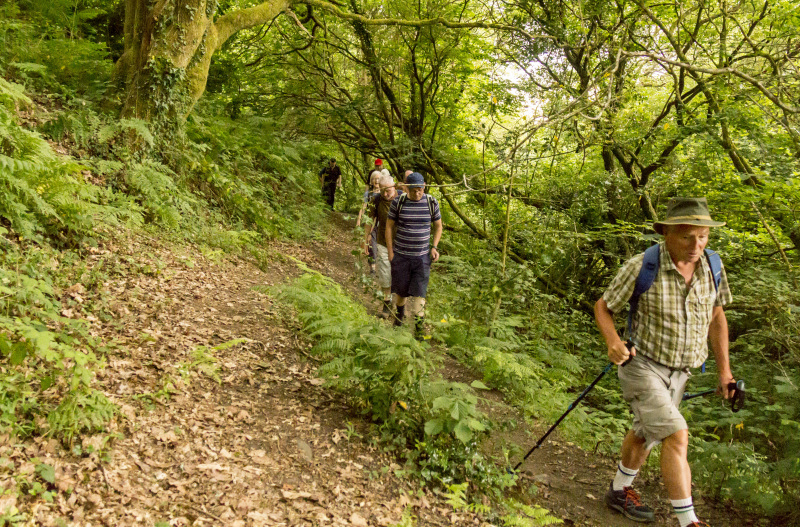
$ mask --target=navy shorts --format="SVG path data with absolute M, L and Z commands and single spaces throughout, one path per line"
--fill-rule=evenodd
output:
M 391 291 L 401 297 L 407 297 L 412 296 L 425 298 L 430 275 L 430 270 L 431 262 L 429 253 L 422 256 L 406 256 L 395 253 L 391 263 L 391 274 L 392 278 Z

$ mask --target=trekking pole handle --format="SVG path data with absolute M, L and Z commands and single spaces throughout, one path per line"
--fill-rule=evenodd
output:
M 745 384 L 744 380 L 740 380 L 735 383 L 728 383 L 728 390 L 733 389 L 734 391 L 733 397 L 731 399 L 731 408 L 734 413 L 738 412 L 740 410 L 744 407 L 745 399 Z
M 745 383 L 743 379 L 736 382 L 727 383 L 727 389 L 735 391 L 731 399 L 731 410 L 735 413 L 739 411 L 744 407 L 745 399 Z M 693 394 L 684 394 L 682 401 L 690 400 L 698 397 L 702 397 L 717 392 L 716 388 Z
M 630 351 L 634 346 L 633 342 L 629 340 L 628 339 L 625 343 L 626 348 Z M 629 358 L 624 361 L 619 367 L 623 367 L 627 365 L 632 360 L 633 356 L 629 356 Z
M 698 393 L 690 394 L 687 393 L 683 395 L 682 400 L 685 401 L 700 397 L 704 397 L 705 396 L 716 392 L 716 389 L 709 389 L 711 390 L 706 390 Z

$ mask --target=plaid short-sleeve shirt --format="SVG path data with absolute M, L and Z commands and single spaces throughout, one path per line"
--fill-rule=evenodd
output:
M 637 311 L 633 318 L 630 339 L 635 343 L 638 353 L 668 367 L 678 369 L 699 367 L 708 357 L 708 332 L 714 307 L 727 305 L 732 299 L 725 271 L 723 266 L 719 288 L 715 290 L 712 273 L 705 255 L 700 261 L 688 287 L 673 262 L 663 242 L 660 245 L 659 269 L 652 285 L 640 298 Z M 612 281 L 603 296 L 608 308 L 615 313 L 622 311 L 631 297 L 644 257 L 643 252 L 626 262 Z

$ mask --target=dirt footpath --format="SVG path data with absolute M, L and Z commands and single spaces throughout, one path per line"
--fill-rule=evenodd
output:
M 177 526 L 327 526 L 385 526 L 402 523 L 404 513 L 413 515 L 417 525 L 489 525 L 474 515 L 454 512 L 440 495 L 394 474 L 399 467 L 368 434 L 369 427 L 341 396 L 322 388 L 305 343 L 290 320 L 261 288 L 286 282 L 300 273 L 292 259 L 278 257 L 260 269 L 246 261 L 215 260 L 215 254 L 192 247 L 176 248 L 142 237 L 110 244 L 95 251 L 89 261 L 114 261 L 118 271 L 103 285 L 113 317 L 90 321 L 92 334 L 111 345 L 107 367 L 98 378 L 103 391 L 123 410 L 113 425 L 116 434 L 88 437 L 68 451 L 54 441 L 38 441 L 19 445 L 0 442 L 0 454 L 33 456 L 55 465 L 58 492 L 53 503 L 37 501 L 29 511 L 38 525 Z M 581 451 L 555 438 L 527 461 L 518 493 L 530 495 L 570 526 L 630 526 L 634 523 L 609 512 L 601 501 L 616 461 Z M 274 244 L 274 253 L 288 255 L 335 279 L 362 301 L 377 306 L 361 289 L 353 263 L 352 220 L 332 213 L 330 235 L 325 241 L 306 244 Z M 638 482 L 657 509 L 657 526 L 674 525 L 656 475 L 646 473 Z M 726 509 L 697 503 L 702 514 L 714 509 L 714 527 L 752 524 L 728 517 Z M 447 357 L 444 374 L 454 380 L 474 380 L 475 374 Z M 520 444 L 531 445 L 536 437 L 522 428 L 514 436 Z M 494 391 L 495 405 L 508 411 Z

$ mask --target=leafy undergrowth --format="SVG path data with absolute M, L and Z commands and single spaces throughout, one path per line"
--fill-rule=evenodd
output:
M 562 522 L 540 507 L 525 505 L 504 497 L 505 491 L 516 483 L 517 477 L 486 456 L 478 446 L 494 427 L 485 414 L 478 409 L 479 392 L 487 387 L 477 380 L 470 385 L 444 380 L 435 374 L 437 367 L 427 344 L 416 341 L 409 332 L 392 328 L 368 314 L 363 306 L 352 301 L 335 282 L 317 272 L 309 272 L 288 285 L 278 288 L 280 299 L 294 306 L 304 331 L 316 343 L 311 351 L 322 363 L 317 373 L 326 380 L 327 385 L 348 396 L 352 404 L 371 420 L 383 446 L 405 461 L 405 471 L 420 479 L 425 485 L 446 488 L 453 509 L 480 513 L 504 525 L 548 525 Z
M 523 410 L 528 421 L 554 422 L 609 361 L 588 313 L 568 307 L 562 300 L 543 292 L 537 281 L 537 270 L 528 264 L 510 264 L 505 280 L 499 263 L 484 246 L 454 234 L 442 242 L 445 253 L 441 260 L 431 280 L 429 310 L 434 340 L 456 358 L 479 372 L 487 385 L 502 390 L 508 401 Z M 737 304 L 726 310 L 731 326 L 741 332 L 732 343 L 732 368 L 737 378 L 746 379 L 749 404 L 738 414 L 717 398 L 701 398 L 684 403 L 683 410 L 692 432 L 690 458 L 698 494 L 723 502 L 729 499 L 741 510 L 787 522 L 795 521 L 800 465 L 796 432 L 800 424 L 798 395 L 797 315 L 798 295 L 770 268 L 754 267 L 733 278 L 736 292 L 759 307 Z M 609 374 L 559 427 L 559 433 L 587 449 L 616 456 L 629 423 L 629 407 Z M 716 387 L 715 361 L 708 359 L 708 373 L 694 375 L 689 391 L 699 391 Z M 649 467 L 658 472 L 658 456 L 649 456 Z M 754 312 L 758 310 L 760 323 L 753 322 Z

